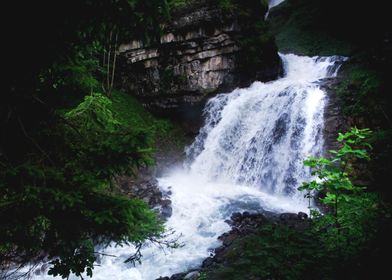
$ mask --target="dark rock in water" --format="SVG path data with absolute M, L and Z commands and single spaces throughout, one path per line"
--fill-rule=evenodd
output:
M 216 248 L 215 251 L 214 261 L 218 263 L 223 263 L 226 257 L 227 252 L 227 248 L 224 246 L 223 246 Z
M 167 205 L 168 206 L 163 206 L 160 213 L 161 214 L 163 218 L 167 219 L 168 218 L 172 215 L 172 207 Z
M 305 220 L 309 217 L 308 216 L 306 213 L 302 212 L 298 212 L 298 214 L 292 213 L 284 213 L 280 214 L 279 219 L 282 221 L 294 221 Z
M 163 199 L 165 200 L 162 200 L 160 204 L 161 204 L 162 207 L 169 206 L 172 204 L 171 200 L 167 199 Z
M 228 224 L 232 226 L 233 230 L 239 231 L 241 234 L 252 231 L 262 224 L 266 219 L 264 215 L 259 213 L 250 213 L 246 211 L 241 214 L 242 213 L 233 213 L 230 220 L 226 221 Z M 218 239 L 221 239 L 225 236 L 223 235 Z
M 151 177 L 144 178 L 137 180 L 127 176 L 117 176 L 115 179 L 115 184 L 120 187 L 120 191 L 130 197 L 138 198 L 142 200 L 147 203 L 150 207 L 156 209 L 160 217 L 165 220 L 171 216 L 172 214 L 171 200 L 166 198 L 166 197 L 158 187 L 158 182 L 155 178 Z
M 283 213 L 281 214 L 280 214 L 279 218 L 282 222 L 283 221 L 298 220 L 299 218 L 298 219 L 298 214 L 292 213 Z
M 238 212 L 234 213 L 231 215 L 231 221 L 236 222 L 237 222 L 241 221 L 242 217 L 242 214 Z
M 184 277 L 183 279 L 186 280 L 197 280 L 199 278 L 200 274 L 200 272 L 198 271 L 194 271 L 187 273 Z
M 298 218 L 301 220 L 304 220 L 308 218 L 308 215 L 307 214 L 303 212 L 299 212 L 298 214 Z
M 183 280 L 183 279 L 186 274 L 187 273 L 179 273 L 172 275 L 170 278 L 170 280 Z
M 223 241 L 223 245 L 226 246 L 227 246 L 231 245 L 233 241 L 239 237 L 239 231 L 237 230 L 233 230 L 220 236 L 219 239 L 221 239 Z
M 202 266 L 203 268 L 207 268 L 211 266 L 214 262 L 214 259 L 211 257 L 209 257 L 203 261 Z
M 246 211 L 242 213 L 242 218 L 247 218 L 251 217 L 251 214 L 247 211 Z
M 279 219 L 279 214 L 278 214 L 274 212 L 263 210 L 263 216 L 264 216 L 266 220 L 273 221 L 275 221 Z
M 298 214 L 292 213 L 284 213 L 279 215 L 279 223 L 287 226 L 291 228 L 294 228 L 298 230 L 304 230 L 308 228 L 310 223 L 310 219 L 308 219 L 308 215 L 306 213 L 300 212 Z

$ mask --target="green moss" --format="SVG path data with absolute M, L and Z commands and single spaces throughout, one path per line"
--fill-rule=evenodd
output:
M 344 78 L 343 79 L 336 89 L 336 92 L 341 101 L 343 112 L 346 116 L 357 117 L 366 114 L 370 114 L 379 113 L 381 85 L 380 77 L 376 71 L 364 65 L 351 63 L 346 66 L 342 74 Z
M 141 131 L 149 131 L 150 133 L 151 144 L 154 148 L 154 150 L 159 151 L 167 149 L 182 149 L 187 141 L 183 130 L 172 122 L 166 119 L 161 119 L 154 116 L 146 110 L 138 100 L 129 94 L 119 91 L 114 91 L 111 97 L 116 118 L 124 123 L 128 126 L 133 127 Z

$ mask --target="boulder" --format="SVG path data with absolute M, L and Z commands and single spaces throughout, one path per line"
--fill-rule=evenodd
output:
M 187 273 L 183 279 L 186 280 L 196 280 L 198 279 L 200 275 L 199 271 L 194 271 Z
M 209 257 L 203 261 L 202 266 L 203 268 L 207 268 L 211 266 L 214 262 L 214 259 L 211 257 Z

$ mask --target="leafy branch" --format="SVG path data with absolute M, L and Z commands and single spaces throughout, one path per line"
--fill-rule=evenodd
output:
M 357 198 L 355 196 L 363 193 L 364 188 L 357 186 L 353 183 L 353 164 L 359 160 L 370 160 L 369 151 L 372 147 L 367 140 L 372 133 L 368 128 L 360 129 L 355 127 L 344 134 L 340 133 L 337 139 L 342 145 L 339 150 L 329 150 L 331 158 L 320 157 L 316 158 L 312 157 L 307 158 L 304 162 L 305 166 L 310 167 L 312 176 L 316 177 L 312 181 L 303 183 L 298 189 L 301 191 L 307 191 L 305 197 L 309 199 L 309 205 L 318 193 L 325 193 L 324 197 L 320 199 L 322 203 L 328 207 L 332 212 L 322 216 L 316 208 L 310 207 L 310 210 L 313 217 L 323 220 L 323 225 L 328 224 L 334 240 L 334 246 L 338 251 L 338 255 L 340 255 L 341 239 L 342 241 L 341 230 L 350 226 L 345 219 L 344 214 L 340 213 L 342 205 L 349 203 Z

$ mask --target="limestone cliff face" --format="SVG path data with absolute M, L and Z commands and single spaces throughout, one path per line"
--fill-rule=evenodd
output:
M 266 31 L 255 28 L 256 25 L 264 24 L 264 15 L 268 9 L 258 0 L 239 1 L 242 10 L 224 9 L 215 0 L 205 1 L 196 1 L 187 7 L 177 11 L 172 16 L 172 21 L 165 26 L 163 34 L 158 43 L 148 45 L 141 41 L 136 40 L 120 46 L 120 57 L 121 81 L 123 88 L 142 98 L 145 104 L 152 108 L 156 107 L 162 109 L 178 108 L 184 105 L 195 104 L 203 100 L 208 95 L 220 92 L 229 91 L 239 86 L 246 86 L 256 80 L 266 81 L 274 79 L 282 73 L 282 67 L 273 38 L 268 35 Z

